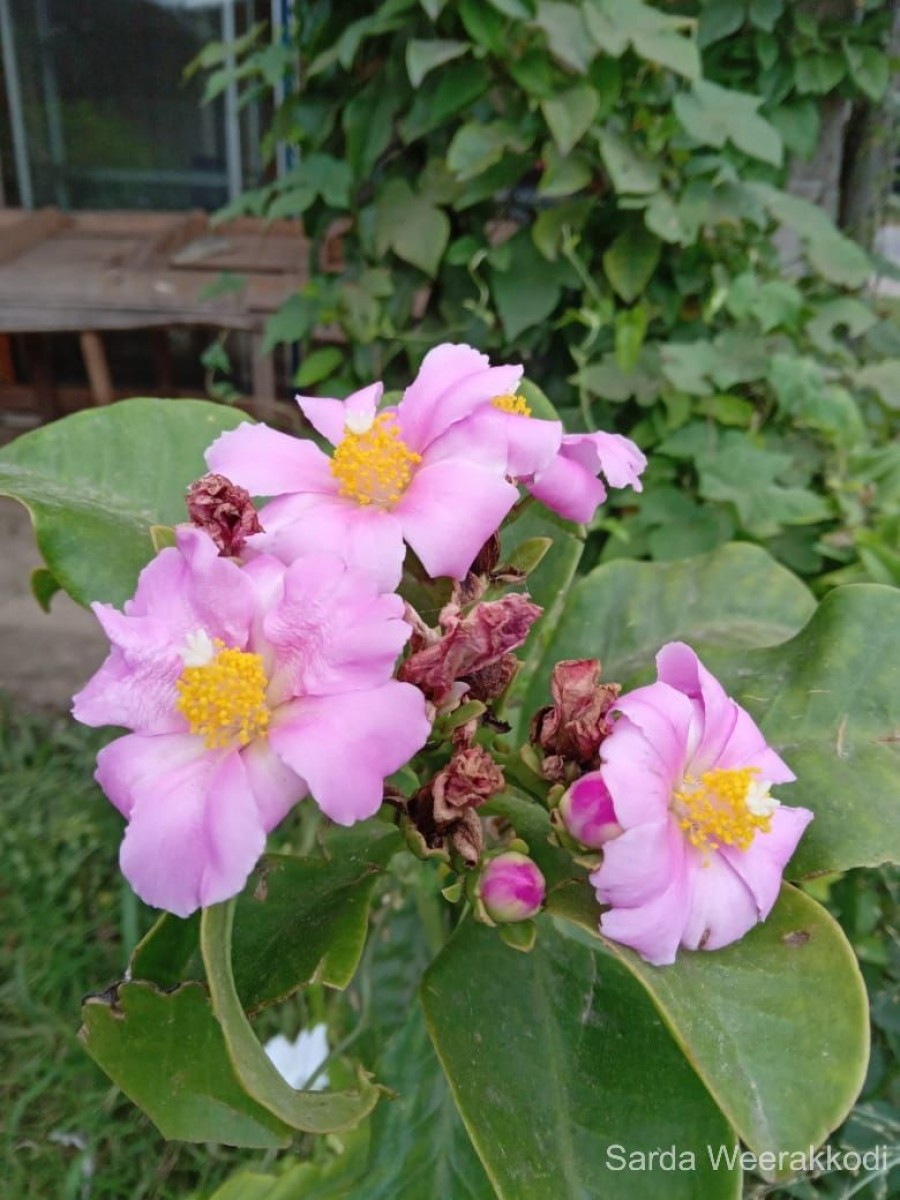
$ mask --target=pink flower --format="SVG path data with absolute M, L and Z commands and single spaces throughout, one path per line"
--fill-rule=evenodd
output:
M 541 909 L 545 896 L 545 880 L 537 865 L 527 856 L 515 851 L 508 851 L 490 860 L 485 867 L 479 882 L 481 900 L 489 917 L 497 923 L 507 923 L 527 920 L 535 916 Z
M 519 496 L 516 487 L 506 478 L 510 451 L 504 426 L 474 427 L 468 418 L 494 396 L 514 390 L 522 374 L 519 366 L 490 366 L 487 358 L 468 346 L 440 345 L 427 355 L 417 376 L 396 407 L 377 411 L 383 386 L 374 384 L 342 400 L 299 397 L 300 406 L 317 431 L 336 448 L 331 458 L 307 440 L 293 438 L 262 425 L 244 425 L 221 436 L 206 454 L 211 470 L 226 475 L 255 495 L 275 497 L 259 514 L 266 532 L 250 544 L 288 562 L 309 549 L 329 549 L 342 554 L 349 563 L 371 570 L 386 591 L 399 583 L 406 542 L 411 546 L 430 575 L 462 579 L 484 543 L 497 529 Z M 554 446 L 532 457 L 525 465 L 533 469 L 550 460 Z
M 796 778 L 767 742 L 749 715 L 729 697 L 686 644 L 670 643 L 657 655 L 658 682 L 623 695 L 616 707 L 621 715 L 603 745 L 600 775 L 612 798 L 615 817 L 625 832 L 604 845 L 602 865 L 590 876 L 600 902 L 612 907 L 601 916 L 600 929 L 606 937 L 634 948 L 645 960 L 660 966 L 674 961 L 678 947 L 713 950 L 735 941 L 770 913 L 779 892 L 782 873 L 813 813 L 803 808 L 784 807 L 770 793 L 770 786 Z
M 642 489 L 640 477 L 647 465 L 646 457 L 631 439 L 612 433 L 563 434 L 560 422 L 534 417 L 530 406 L 524 396 L 512 392 L 492 397 L 470 417 L 469 435 L 494 445 L 505 443 L 507 460 L 506 474 L 522 484 L 547 507 L 569 520 L 586 523 L 592 519 L 598 506 L 606 500 L 606 486 L 597 476 L 602 474 L 610 486 L 617 488 L 633 487 L 639 493 Z
M 73 714 L 86 725 L 121 725 L 133 731 L 108 745 L 99 755 L 96 779 L 128 821 L 119 859 L 124 873 L 142 900 L 182 916 L 237 894 L 265 845 L 266 835 L 308 791 L 328 817 L 345 826 L 374 814 L 382 802 L 383 781 L 422 747 L 429 733 L 423 697 L 414 687 L 391 679 L 395 661 L 409 634 L 400 597 L 379 594 L 375 581 L 329 554 L 308 555 L 289 566 L 262 554 L 243 568 L 219 555 L 217 545 L 201 530 L 186 525 L 177 529 L 177 547 L 164 550 L 141 573 L 136 594 L 121 613 L 107 603 L 92 606 L 112 644 L 110 656 L 74 700 Z

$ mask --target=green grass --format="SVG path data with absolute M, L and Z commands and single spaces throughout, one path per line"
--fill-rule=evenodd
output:
M 91 781 L 95 754 L 105 737 L 63 721 L 21 716 L 0 704 L 0 1105 L 4 1200 L 181 1200 L 196 1190 L 206 1191 L 249 1156 L 222 1148 L 166 1143 L 151 1124 L 92 1062 L 77 1040 L 81 999 L 86 992 L 101 990 L 122 976 L 130 948 L 153 916 L 137 902 L 120 876 L 116 859 L 123 821 Z

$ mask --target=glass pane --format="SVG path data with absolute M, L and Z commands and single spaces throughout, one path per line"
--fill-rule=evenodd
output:
M 201 108 L 202 77 L 184 83 L 183 69 L 207 42 L 222 38 L 222 0 L 10 0 L 35 206 L 53 204 L 66 208 L 215 209 L 228 199 L 227 144 L 223 98 Z M 244 28 L 254 9 L 251 0 L 237 0 L 234 6 L 238 34 Z

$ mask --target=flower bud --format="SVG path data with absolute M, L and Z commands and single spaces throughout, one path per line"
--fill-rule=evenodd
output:
M 622 829 L 617 820 L 612 798 L 599 772 L 592 772 L 578 779 L 563 796 L 559 805 L 559 811 L 567 831 L 573 838 L 589 849 L 599 849 L 607 842 L 621 833 Z
M 528 920 L 539 912 L 543 904 L 545 893 L 545 880 L 537 865 L 526 855 L 511 850 L 489 860 L 480 878 L 480 897 L 489 918 L 498 923 L 506 923 Z

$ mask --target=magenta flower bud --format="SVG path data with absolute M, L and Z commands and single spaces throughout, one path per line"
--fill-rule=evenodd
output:
M 568 833 L 587 848 L 598 850 L 607 842 L 622 833 L 622 828 L 617 820 L 611 795 L 599 772 L 593 772 L 580 777 L 569 789 L 560 800 L 559 811 Z
M 497 923 L 519 922 L 532 918 L 541 910 L 545 895 L 545 880 L 537 865 L 526 855 L 510 850 L 490 860 L 483 871 L 480 882 L 481 899 L 488 916 Z

